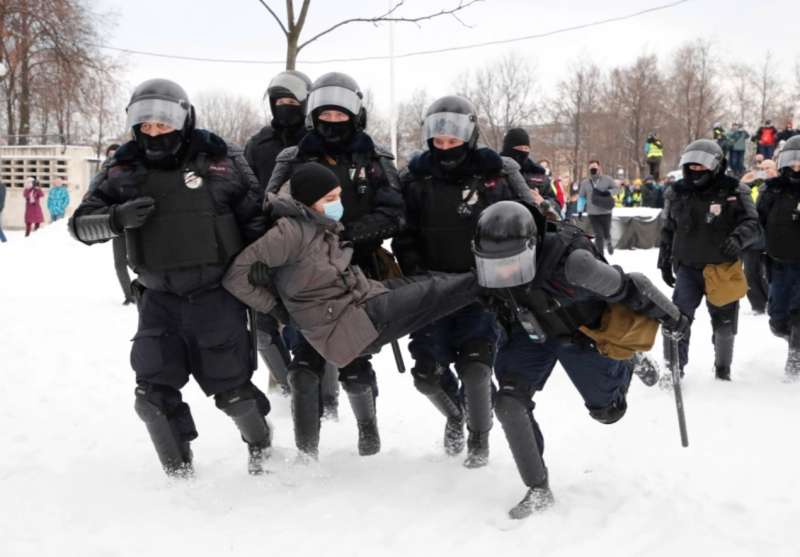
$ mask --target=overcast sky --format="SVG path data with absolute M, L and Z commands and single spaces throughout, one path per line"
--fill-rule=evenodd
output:
M 662 60 L 682 42 L 702 36 L 712 41 L 724 60 L 757 63 L 768 50 L 786 57 L 781 69 L 788 80 L 795 58 L 800 52 L 796 3 L 785 0 L 691 0 L 682 5 L 634 19 L 512 44 L 396 60 L 397 100 L 402 101 L 417 88 L 426 88 L 433 97 L 448 93 L 455 78 L 466 69 L 483 66 L 513 49 L 536 65 L 540 85 L 551 94 L 570 61 L 587 56 L 605 68 L 631 62 L 640 52 L 656 53 Z M 286 40 L 275 22 L 257 0 L 93 0 L 97 10 L 115 13 L 116 26 L 107 30 L 106 43 L 117 47 L 211 58 L 284 60 Z M 460 13 L 468 28 L 448 16 L 422 25 L 397 24 L 395 36 L 397 54 L 522 36 L 623 15 L 666 4 L 673 0 L 486 0 Z M 343 71 L 374 92 L 378 107 L 387 110 L 389 93 L 389 64 L 385 61 L 356 62 L 312 65 L 302 61 L 389 54 L 388 28 L 356 23 L 336 31 L 301 51 L 298 68 L 314 78 L 328 71 Z M 152 77 L 166 77 L 182 83 L 191 96 L 205 90 L 222 89 L 259 99 L 272 75 L 284 69 L 282 65 L 254 65 L 193 62 L 126 55 L 126 80 L 130 86 Z M 306 38 L 344 18 L 374 16 L 387 6 L 387 0 L 314 0 L 304 32 Z M 455 5 L 458 0 L 408 0 L 398 14 L 412 16 Z M 284 0 L 267 0 L 283 15 Z

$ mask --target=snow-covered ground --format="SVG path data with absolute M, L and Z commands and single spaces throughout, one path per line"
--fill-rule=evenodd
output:
M 231 423 L 193 383 L 184 390 L 201 434 L 194 447 L 197 478 L 189 482 L 169 482 L 160 469 L 144 428 L 133 412 L 133 374 L 128 365 L 129 340 L 135 330 L 136 310 L 123 306 L 113 270 L 111 244 L 87 248 L 70 239 L 62 222 L 26 238 L 11 231 L 8 244 L 0 244 L 0 447 L 0 557 L 34 556 L 303 555 L 357 556 L 400 555 L 667 555 L 800 555 L 800 504 L 798 426 L 800 422 L 800 385 L 781 383 L 786 346 L 769 333 L 765 316 L 753 316 L 744 301 L 731 384 L 713 380 L 709 321 L 704 308 L 699 311 L 684 392 L 691 447 L 681 449 L 672 393 L 645 387 L 634 378 L 626 417 L 614 427 L 592 421 L 565 375 L 558 367 L 537 400 L 537 417 L 546 434 L 546 457 L 557 502 L 550 511 L 522 522 L 510 522 L 505 513 L 525 493 L 498 424 L 493 431 L 491 465 L 471 471 L 441 452 L 442 419 L 413 387 L 410 375 L 398 375 L 388 349 L 376 359 L 381 393 L 378 403 L 383 449 L 378 457 L 357 456 L 355 422 L 343 397 L 339 423 L 324 422 L 319 464 L 296 465 L 288 401 L 271 395 L 275 433 L 272 474 L 255 478 L 246 475 L 246 451 Z M 654 279 L 655 250 L 615 253 L 614 262 L 649 273 Z M 254 382 L 266 389 L 264 368 L 258 370 Z

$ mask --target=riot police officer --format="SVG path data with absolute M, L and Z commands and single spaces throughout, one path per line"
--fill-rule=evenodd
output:
M 661 237 L 658 264 L 665 283 L 674 288 L 672 300 L 690 319 L 705 295 L 713 329 L 712 341 L 715 352 L 715 376 L 721 380 L 730 380 L 730 369 L 738 320 L 739 300 L 745 294 L 747 287 L 739 258 L 743 252 L 757 243 L 761 236 L 756 210 L 748 188 L 725 174 L 726 162 L 722 149 L 714 140 L 702 139 L 691 143 L 684 149 L 680 162 L 684 176 L 665 192 L 664 224 Z M 680 340 L 679 358 L 681 371 L 688 362 L 689 335 Z M 670 351 L 665 343 L 665 359 L 671 364 Z
M 511 159 L 502 157 L 492 150 L 478 145 L 479 132 L 475 107 L 469 100 L 459 96 L 445 96 L 433 102 L 427 110 L 423 124 L 423 138 L 428 150 L 411 160 L 401 179 L 408 217 L 408 229 L 394 240 L 393 248 L 404 274 L 413 275 L 431 271 L 459 273 L 469 271 L 474 265 L 470 244 L 480 210 L 498 201 L 514 199 L 533 205 L 531 193 L 519 172 L 519 166 Z M 487 465 L 489 452 L 489 434 L 492 424 L 492 387 L 491 376 L 498 335 L 495 316 L 476 302 L 411 334 L 409 349 L 415 362 L 412 372 L 416 388 L 427 397 L 445 417 L 444 447 L 447 454 L 456 455 L 464 449 L 464 422 L 466 418 L 469 434 L 467 442 L 468 454 L 464 464 L 469 468 Z M 449 369 L 454 363 L 457 376 Z
M 522 501 L 509 512 L 512 518 L 519 519 L 550 506 L 553 500 L 543 459 L 543 435 L 533 415 L 535 393 L 543 389 L 556 363 L 560 363 L 583 398 L 591 417 L 603 424 L 611 424 L 621 419 L 627 408 L 626 395 L 633 371 L 649 385 L 655 384 L 658 372 L 633 352 L 654 343 L 659 321 L 677 333 L 688 328 L 688 319 L 642 274 L 625 272 L 607 264 L 588 237 L 573 225 L 565 225 L 545 234 L 542 216 L 518 203 L 500 202 L 484 210 L 478 221 L 473 248 L 479 284 L 490 292 L 506 334 L 500 346 L 495 366 L 499 387 L 495 409 L 521 476 L 528 489 Z
M 303 72 L 288 70 L 278 74 L 270 81 L 265 96 L 268 102 L 272 116 L 271 122 L 249 139 L 245 147 L 244 156 L 265 191 L 276 162 L 277 155 L 285 148 L 296 145 L 305 134 L 305 114 L 311 81 Z M 279 325 L 276 320 L 265 314 L 257 313 L 256 320 L 258 347 L 259 353 L 270 371 L 271 380 L 279 385 L 282 393 L 288 395 L 290 389 L 287 380 L 289 357 L 288 350 L 279 330 Z M 330 412 L 335 414 L 336 390 L 336 383 L 334 378 L 334 391 L 323 399 L 329 400 Z
M 770 281 L 768 310 L 770 319 L 770 327 L 774 334 L 788 341 L 789 347 L 785 370 L 787 380 L 793 381 L 800 378 L 800 136 L 794 136 L 787 141 L 778 158 L 779 176 L 768 180 L 759 198 L 757 207 L 760 221 L 766 231 L 766 241 Z
M 367 114 L 363 104 L 363 95 L 356 81 L 348 75 L 334 72 L 323 75 L 312 84 L 308 100 L 306 123 L 308 132 L 296 146 L 285 149 L 279 155 L 267 189 L 271 194 L 279 191 L 291 177 L 294 167 L 305 162 L 315 161 L 327 166 L 337 175 L 342 190 L 341 200 L 345 210 L 340 222 L 344 225 L 343 239 L 353 243 L 354 253 L 352 261 L 374 279 L 388 278 L 393 259 L 380 247 L 383 240 L 392 237 L 404 226 L 405 214 L 397 173 L 391 153 L 376 144 L 365 131 Z M 289 373 L 296 444 L 302 452 L 315 457 L 318 452 L 320 423 L 319 416 L 320 381 L 325 367 L 325 360 L 300 336 L 292 346 L 293 358 Z M 358 449 L 361 455 L 375 454 L 381 449 L 377 425 L 375 403 L 378 392 L 375 373 L 367 355 L 339 370 L 339 377 L 357 420 L 359 431 Z
M 549 175 L 545 167 L 532 161 L 529 134 L 523 128 L 511 128 L 504 137 L 501 155 L 513 159 L 520 167 L 520 172 L 531 190 L 535 202 L 543 214 L 550 220 L 561 220 L 561 207 L 559 203 Z
M 265 417 L 270 409 L 266 396 L 250 382 L 255 363 L 247 323 L 247 308 L 221 287 L 221 280 L 230 261 L 245 244 L 259 237 L 265 230 L 257 182 L 243 157 L 216 135 L 195 128 L 195 112 L 184 90 L 175 82 L 154 78 L 137 86 L 127 107 L 127 122 L 135 139 L 120 147 L 95 189 L 81 203 L 70 222 L 71 233 L 80 241 L 88 245 L 125 235 L 130 267 L 137 273 L 139 322 L 131 351 L 131 364 L 136 373 L 135 410 L 146 426 L 162 466 L 168 475 L 185 476 L 193 474 L 190 441 L 198 436 L 189 408 L 179 393 L 191 374 L 208 396 L 214 395 L 216 406 L 232 418 L 249 450 L 249 472 L 260 473 L 272 438 Z

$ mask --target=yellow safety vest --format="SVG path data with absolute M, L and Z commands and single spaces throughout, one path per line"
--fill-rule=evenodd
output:
M 663 148 L 659 147 L 656 143 L 648 143 L 647 158 L 663 158 Z

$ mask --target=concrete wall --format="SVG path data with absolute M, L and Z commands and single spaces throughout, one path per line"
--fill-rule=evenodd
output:
M 42 185 L 45 195 L 41 202 L 46 224 L 50 219 L 46 204 L 50 186 L 54 178 L 58 176 L 65 177 L 69 190 L 70 202 L 65 215 L 69 217 L 80 202 L 88 187 L 90 181 L 96 171 L 98 162 L 93 148 L 86 146 L 49 145 L 45 146 L 0 146 L 0 181 L 7 189 L 6 201 L 2 216 L 4 229 L 17 229 L 24 228 L 24 213 L 25 205 L 23 195 L 24 179 L 29 176 L 35 176 Z

